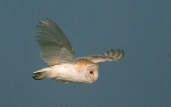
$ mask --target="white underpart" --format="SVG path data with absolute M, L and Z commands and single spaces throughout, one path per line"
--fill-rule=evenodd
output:
M 82 72 L 80 72 L 76 71 L 75 65 L 73 64 L 60 64 L 62 65 L 57 65 L 49 67 L 36 71 L 37 72 L 44 72 L 45 70 L 45 75 L 48 79 L 49 78 L 59 81 L 58 80 L 60 81 L 73 82 L 80 82 L 89 83 L 90 81 L 86 78 L 84 73 Z

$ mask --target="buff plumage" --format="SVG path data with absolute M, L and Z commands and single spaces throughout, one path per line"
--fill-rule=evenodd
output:
M 65 35 L 59 27 L 52 21 L 48 19 L 44 19 L 40 21 L 40 23 L 37 28 L 37 38 L 40 48 L 40 53 L 41 57 L 50 65 L 47 67 L 33 72 L 33 78 L 36 80 L 41 80 L 47 78 L 58 81 L 70 82 L 79 83 L 91 83 L 95 82 L 98 78 L 98 65 L 97 63 L 108 61 L 117 61 L 123 58 L 124 56 L 124 51 L 119 49 L 117 50 L 111 50 L 101 54 L 92 56 L 80 57 L 76 58 L 75 55 L 74 50 L 71 45 L 69 41 L 66 37 Z

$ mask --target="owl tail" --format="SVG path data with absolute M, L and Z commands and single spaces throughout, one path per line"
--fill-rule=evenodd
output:
M 32 75 L 33 79 L 38 80 L 42 80 L 46 78 L 47 76 L 47 72 L 50 70 L 47 68 L 46 68 L 33 72 L 33 77 Z

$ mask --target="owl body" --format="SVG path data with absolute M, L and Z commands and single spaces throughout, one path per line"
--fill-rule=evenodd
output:
M 39 74 L 36 76 L 40 78 L 37 78 L 37 80 L 44 79 L 44 78 L 48 78 L 58 81 L 70 82 L 81 83 L 91 83 L 97 80 L 98 78 L 98 65 L 94 63 L 87 60 L 81 59 L 76 62 L 77 63 L 71 64 L 73 63 L 67 63 L 59 64 L 52 66 L 41 69 L 33 73 L 35 74 Z
M 45 68 L 39 70 L 35 72 L 33 72 L 33 78 L 36 80 L 41 80 L 47 78 L 58 81 L 72 82 L 77 83 L 91 83 L 95 82 L 98 78 L 98 63 L 108 61 L 117 61 L 123 58 L 124 56 L 124 50 L 119 50 L 121 49 L 107 51 L 103 53 L 98 55 L 81 57 L 76 57 L 75 54 L 74 50 L 72 46 L 67 38 L 60 28 L 51 20 L 47 19 L 45 19 L 40 21 L 40 23 L 37 27 L 37 38 L 40 48 L 40 55 L 43 59 L 49 66 Z

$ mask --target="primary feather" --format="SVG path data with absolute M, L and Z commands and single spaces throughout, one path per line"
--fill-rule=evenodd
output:
M 37 28 L 37 38 L 40 48 L 40 54 L 43 59 L 50 65 L 53 65 L 63 63 L 73 63 L 75 60 L 75 56 L 74 51 L 69 41 L 66 37 L 65 35 L 59 27 L 52 21 L 48 19 L 44 19 L 40 21 L 40 23 Z
M 115 50 L 111 49 L 113 50 L 111 50 L 99 55 L 91 56 L 81 57 L 77 59 L 86 59 L 91 61 L 95 63 L 103 62 L 108 61 L 114 61 L 112 62 L 117 61 L 123 58 L 124 56 L 124 50 L 119 50 L 121 49 Z

